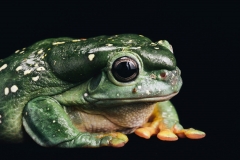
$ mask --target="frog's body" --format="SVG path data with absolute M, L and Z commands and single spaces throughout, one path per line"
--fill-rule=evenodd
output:
M 23 129 L 39 144 L 43 146 L 75 147 L 122 146 L 128 141 L 127 138 L 123 133 L 130 133 L 134 132 L 141 137 L 148 138 L 153 134 L 158 134 L 158 138 L 165 140 L 177 140 L 177 135 L 181 137 L 186 136 L 190 138 L 201 138 L 205 136 L 203 132 L 192 129 L 183 129 L 178 122 L 178 118 L 174 108 L 168 100 L 172 97 L 177 94 L 181 87 L 182 83 L 180 75 L 180 71 L 176 66 L 176 62 L 172 52 L 171 45 L 166 41 L 160 41 L 156 43 L 141 35 L 125 34 L 126 35 L 104 36 L 86 39 L 59 38 L 40 41 L 29 47 L 21 50 L 17 50 L 14 55 L 0 61 L 0 140 L 5 141 L 18 142 L 23 140 Z

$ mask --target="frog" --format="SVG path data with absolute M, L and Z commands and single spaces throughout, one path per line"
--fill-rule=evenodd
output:
M 157 136 L 158 139 L 165 141 L 175 141 L 181 138 L 199 139 L 205 137 L 206 134 L 202 131 L 192 128 L 184 129 L 180 123 L 176 110 L 170 100 L 174 96 L 179 93 L 182 84 L 181 71 L 176 65 L 176 61 L 171 44 L 166 40 L 161 40 L 154 42 L 142 35 L 134 34 L 120 34 L 111 36 L 101 36 L 89 38 L 71 38 L 67 37 L 51 38 L 39 41 L 28 47 L 17 50 L 10 56 L 0 61 L 0 138 L 1 142 L 17 143 L 22 142 L 26 139 L 26 135 L 31 137 L 38 145 L 45 147 L 52 147 L 73 148 L 84 147 L 93 148 L 105 146 L 116 147 L 123 147 L 128 141 L 127 134 L 133 133 L 142 138 L 148 139 L 153 136 Z

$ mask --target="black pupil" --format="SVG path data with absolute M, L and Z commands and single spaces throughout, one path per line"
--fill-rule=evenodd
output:
M 116 60 L 113 65 L 112 70 L 114 77 L 119 81 L 123 82 L 127 82 L 133 80 L 137 77 L 138 73 L 138 66 L 136 62 L 132 59 L 128 57 L 124 57 Z
M 119 76 L 126 78 L 131 76 L 132 75 L 136 72 L 136 67 L 132 64 L 134 63 L 128 62 L 122 62 L 118 64 L 115 69 Z

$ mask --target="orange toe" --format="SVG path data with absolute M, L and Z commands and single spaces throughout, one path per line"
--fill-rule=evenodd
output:
M 200 139 L 205 137 L 206 135 L 204 132 L 190 128 L 191 129 L 189 129 L 184 132 L 187 137 L 191 139 Z
M 157 136 L 160 140 L 167 141 L 174 141 L 178 140 L 178 138 L 171 130 L 167 129 L 166 130 L 160 131 L 161 132 L 157 134 Z

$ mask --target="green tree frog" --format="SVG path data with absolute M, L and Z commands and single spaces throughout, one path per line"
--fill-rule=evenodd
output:
M 75 39 L 64 37 L 47 39 L 38 42 L 29 47 L 18 50 L 11 56 L 0 61 L 0 140 L 10 142 L 21 142 L 24 138 L 24 131 L 37 143 L 42 146 L 48 147 L 52 146 L 70 148 L 77 147 L 99 147 L 103 146 L 122 147 L 127 143 L 128 139 L 126 135 L 134 132 L 139 136 L 148 139 L 153 135 L 157 135 L 160 140 L 170 141 L 174 141 L 181 137 L 187 137 L 193 139 L 203 138 L 206 133 L 192 128 L 186 130 L 180 125 L 178 117 L 174 107 L 169 100 L 178 93 L 182 85 L 181 72 L 177 66 L 172 47 L 166 40 L 161 40 L 157 42 L 153 42 L 148 38 L 141 35 L 129 34 L 121 34 L 123 35 L 106 36 L 102 36 L 86 39 Z

